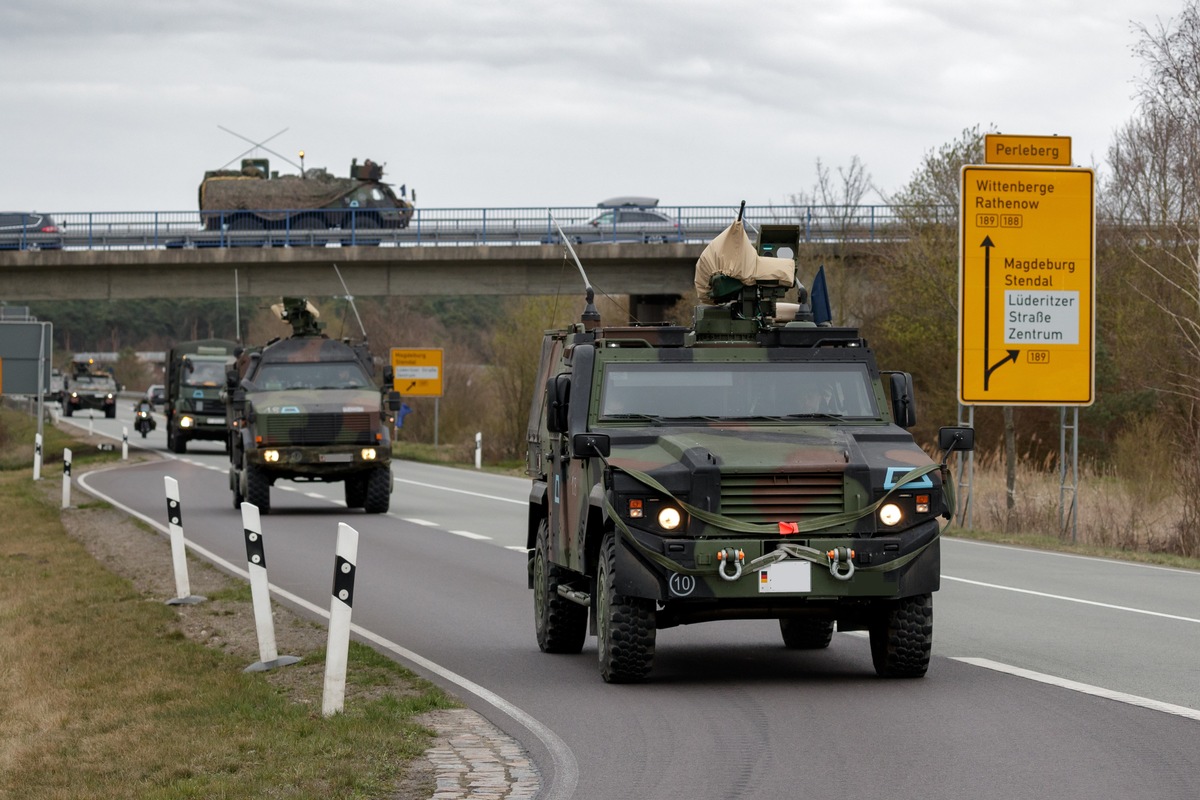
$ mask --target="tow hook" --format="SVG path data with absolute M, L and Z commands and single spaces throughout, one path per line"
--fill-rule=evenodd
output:
M 728 581 L 735 581 L 739 579 L 742 573 L 745 555 L 743 550 L 735 550 L 731 548 L 727 548 L 718 552 L 716 557 L 719 562 L 718 571 L 721 577 Z M 731 561 L 735 567 L 732 576 L 726 572 L 726 567 Z
M 853 560 L 855 556 L 855 551 L 847 547 L 838 547 L 828 551 L 826 554 L 829 559 L 829 567 L 831 575 L 838 580 L 845 581 L 850 579 L 853 575 L 855 571 L 855 566 Z M 839 564 L 845 564 L 845 572 L 839 572 Z

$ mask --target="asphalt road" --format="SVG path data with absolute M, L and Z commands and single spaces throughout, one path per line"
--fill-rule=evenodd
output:
M 839 633 L 826 652 L 786 651 L 774 622 L 719 622 L 659 631 L 655 670 L 646 684 L 610 687 L 598 678 L 594 638 L 577 657 L 540 654 L 534 637 L 531 593 L 526 589 L 524 544 L 527 480 L 397 462 L 391 514 L 375 516 L 343 508 L 341 484 L 277 484 L 263 524 L 268 573 L 279 599 L 316 616 L 328 610 L 337 522 L 345 521 L 361 532 L 354 614 L 357 633 L 450 690 L 527 745 L 542 773 L 544 798 L 1004 798 L 1200 798 L 1200 574 L 948 539 L 943 544 L 943 588 L 935 597 L 935 656 L 925 679 L 893 682 L 874 677 L 866 637 Z M 80 483 L 164 527 L 163 475 L 180 481 L 184 531 L 194 550 L 236 569 L 246 565 L 240 515 L 232 508 L 224 455 L 217 443 L 193 443 L 185 456 L 86 475 Z M 94 429 L 117 437 L 130 412 L 122 408 L 118 421 L 95 419 Z M 146 445 L 164 452 L 161 423 Z

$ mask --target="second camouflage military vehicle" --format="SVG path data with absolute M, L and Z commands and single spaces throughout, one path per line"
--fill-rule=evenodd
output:
M 93 359 L 76 357 L 72 362 L 71 369 L 65 378 L 61 399 L 63 416 L 71 417 L 75 412 L 88 409 L 102 410 L 107 418 L 116 418 L 116 399 L 119 388 L 112 374 L 97 368 Z
M 337 341 L 326 336 L 315 308 L 303 298 L 283 298 L 282 304 L 273 307 L 279 317 L 292 325 L 293 335 L 241 353 L 228 376 L 226 391 L 231 439 L 229 476 L 235 509 L 245 500 L 257 506 L 262 514 L 271 511 L 270 486 L 277 480 L 344 482 L 347 508 L 362 508 L 368 513 L 386 513 L 393 485 L 390 465 L 392 424 L 400 403 L 399 393 L 380 388 L 374 381 L 374 363 L 366 342 Z
M 225 401 L 222 395 L 225 385 L 227 369 L 232 364 L 237 343 L 219 338 L 178 343 L 168 352 L 164 407 L 167 424 L 167 446 L 173 453 L 185 453 L 188 441 L 195 440 L 221 441 L 228 445 Z
M 532 478 L 527 537 L 536 639 L 547 653 L 579 653 L 589 632 L 598 636 L 599 671 L 606 682 L 640 681 L 652 671 L 657 629 L 712 620 L 777 619 L 785 648 L 826 648 L 837 630 L 868 630 L 874 667 L 880 676 L 917 677 L 927 672 L 932 640 L 932 593 L 940 587 L 939 519 L 954 510 L 945 465 L 932 462 L 905 429 L 915 423 L 912 378 L 904 372 L 882 373 L 857 329 L 815 325 L 802 286 L 796 305 L 779 302 L 795 281 L 795 260 L 762 254 L 797 248 L 797 226 L 763 226 L 756 253 L 739 220 L 712 242 L 697 264 L 698 305 L 691 325 L 603 326 L 589 298 L 581 323 L 545 334 L 528 431 L 527 472 Z M 941 448 L 973 448 L 971 428 L 943 428 Z
M 349 178 L 335 177 L 322 168 L 309 168 L 301 175 L 281 175 L 271 171 L 268 159 L 243 159 L 241 170 L 208 170 L 199 188 L 199 205 L 205 230 L 308 230 L 338 227 L 344 229 L 403 228 L 408 226 L 414 207 L 405 197 L 403 186 L 399 198 L 389 184 L 383 183 L 383 167 L 368 159 L 361 165 L 352 159 Z

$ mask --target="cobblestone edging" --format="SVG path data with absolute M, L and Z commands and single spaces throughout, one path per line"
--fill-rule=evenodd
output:
M 479 714 L 467 708 L 433 712 L 429 715 L 427 724 L 439 733 L 439 743 L 423 754 L 434 768 L 436 787 L 429 800 L 532 800 L 541 789 L 540 776 L 523 747 Z

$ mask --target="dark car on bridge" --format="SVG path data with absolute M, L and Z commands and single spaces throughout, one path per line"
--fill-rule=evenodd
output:
M 585 222 L 562 225 L 563 233 L 575 244 L 602 242 L 618 243 L 622 242 L 661 243 L 683 241 L 682 227 L 677 219 L 656 209 L 659 199 L 646 197 L 616 197 L 597 204 L 601 211 Z
M 55 221 L 48 215 L 35 212 L 0 212 L 0 250 L 22 250 L 61 249 L 63 244 L 63 236 Z

